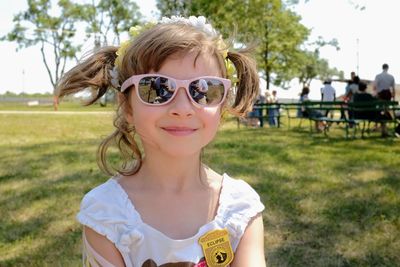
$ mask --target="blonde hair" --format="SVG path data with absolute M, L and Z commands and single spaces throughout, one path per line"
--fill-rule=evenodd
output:
M 131 41 L 124 54 L 118 70 L 118 79 L 120 84 L 131 76 L 159 70 L 169 57 L 176 55 L 184 55 L 190 52 L 196 52 L 198 56 L 203 52 L 216 58 L 224 78 L 228 78 L 224 60 L 231 61 L 235 67 L 237 76 L 236 92 L 231 106 L 225 105 L 226 110 L 237 116 L 242 116 L 250 110 L 259 90 L 259 78 L 257 73 L 255 61 L 249 56 L 249 50 L 229 51 L 226 59 L 223 58 L 218 38 L 209 35 L 204 32 L 189 25 L 176 23 L 159 24 L 145 31 Z M 98 150 L 98 165 L 102 170 L 111 175 L 116 171 L 122 175 L 133 175 L 140 169 L 142 162 L 142 155 L 135 139 L 135 131 L 134 126 L 128 124 L 124 116 L 124 112 L 135 110 L 130 105 L 129 98 L 132 90 L 127 90 L 123 93 L 118 92 L 120 101 L 114 121 L 115 131 L 102 141 Z M 110 71 L 114 68 L 118 47 L 104 47 L 94 52 L 80 63 L 65 74 L 59 82 L 57 88 L 60 97 L 89 89 L 94 93 L 92 98 L 85 105 L 93 104 L 112 87 Z M 107 159 L 107 150 L 114 142 L 117 146 L 123 159 L 121 167 L 116 169 L 111 166 Z

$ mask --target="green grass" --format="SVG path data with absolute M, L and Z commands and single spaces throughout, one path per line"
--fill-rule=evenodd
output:
M 303 129 L 271 128 L 257 129 L 242 127 L 238 131 L 235 123 L 227 122 L 222 128 L 216 139 L 205 151 L 204 160 L 216 170 L 247 181 L 259 192 L 266 209 L 264 213 L 265 231 L 265 250 L 268 266 L 400 266 L 400 142 L 396 139 L 381 139 L 374 136 L 365 139 L 345 140 L 343 130 L 332 130 L 328 138 L 320 134 L 309 136 L 308 121 Z M 92 188 L 109 178 L 97 169 L 95 153 L 100 139 L 112 130 L 111 114 L 0 114 L 0 266 L 79 266 L 81 257 L 81 228 L 75 219 L 82 196 Z

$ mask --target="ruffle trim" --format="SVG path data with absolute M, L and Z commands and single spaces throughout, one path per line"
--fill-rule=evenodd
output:
M 223 195 L 221 193 L 220 210 L 217 216 L 216 220 L 222 223 L 227 228 L 234 239 L 240 240 L 246 229 L 250 221 L 265 208 L 260 199 L 259 195 L 247 183 L 242 180 L 235 180 L 226 175 L 225 176 L 226 182 L 225 180 L 224 186 L 229 187 L 229 189 L 225 188 Z
M 81 212 L 79 212 L 77 216 L 78 221 L 82 224 L 89 227 L 98 233 L 104 236 L 112 242 L 122 252 L 129 253 L 130 249 L 128 248 L 134 244 L 139 246 L 142 241 L 144 237 L 142 233 L 136 228 L 138 227 L 131 228 L 126 224 L 119 222 L 115 224 L 111 222 L 105 226 L 98 221 L 86 215 Z M 112 228 L 116 229 L 113 232 Z
M 141 220 L 138 214 L 132 211 L 134 209 L 127 195 L 125 194 L 121 194 L 121 189 L 116 181 L 111 178 L 105 183 L 95 188 L 84 197 L 81 204 L 81 208 L 77 216 L 78 221 L 82 224 L 88 226 L 98 233 L 105 236 L 122 252 L 129 252 L 132 245 L 139 245 L 142 241 L 144 237 L 139 228 L 141 224 Z M 106 196 L 113 196 L 112 200 L 106 198 Z M 110 212 L 111 214 L 106 214 L 103 212 Z

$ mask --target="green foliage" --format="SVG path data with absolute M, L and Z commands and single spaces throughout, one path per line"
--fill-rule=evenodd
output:
M 58 1 L 58 13 L 54 11 L 51 0 L 28 0 L 28 9 L 15 15 L 13 20 L 15 23 L 14 29 L 1 39 L 18 43 L 19 49 L 36 45 L 39 45 L 43 61 L 54 89 L 57 82 L 64 72 L 65 65 L 67 60 L 75 57 L 76 52 L 80 50 L 80 46 L 73 46 L 72 39 L 75 35 L 75 24 L 77 19 L 77 15 L 80 11 L 77 5 L 68 0 L 62 0 Z M 54 62 L 50 63 L 49 58 L 54 58 Z
M 190 16 L 191 14 L 191 9 L 192 1 L 179 0 L 167 1 L 161 0 L 157 0 L 156 6 L 162 15 L 163 16 L 171 17 L 172 16 L 179 16 L 177 15 L 184 16 Z
M 233 0 L 220 0 L 216 1 L 200 0 L 187 1 L 167 0 L 158 0 L 157 5 L 162 15 L 206 15 L 220 31 L 224 37 L 228 37 L 237 29 L 237 38 L 240 43 L 257 43 L 257 56 L 258 68 L 264 75 L 267 81 L 267 88 L 269 88 L 271 83 L 279 86 L 283 86 L 294 78 L 299 78 L 303 80 L 306 72 L 308 80 L 328 73 L 334 73 L 337 71 L 329 68 L 326 61 L 319 58 L 319 54 L 310 56 L 311 54 L 303 48 L 308 38 L 310 30 L 300 23 L 300 17 L 288 8 L 288 5 L 294 5 L 299 1 L 263 0 L 251 0 L 247 1 Z M 319 38 L 314 44 L 320 47 L 326 45 L 335 45 L 334 40 L 327 42 Z M 312 76 L 308 66 L 305 68 L 304 60 L 318 63 L 318 66 L 312 66 Z
M 297 77 L 298 77 L 300 83 L 304 85 L 309 85 L 313 79 L 319 78 L 317 79 L 323 80 L 326 78 L 330 78 L 333 76 L 337 76 L 341 78 L 345 77 L 343 71 L 340 71 L 335 68 L 330 68 L 327 60 L 320 58 L 318 51 L 311 52 L 309 51 L 305 51 L 301 54 L 301 58 L 299 61 L 301 64 L 298 69 Z
M 80 6 L 81 10 L 80 17 L 87 24 L 86 31 L 88 35 L 94 35 L 96 46 L 105 45 L 111 45 L 108 40 L 111 31 L 114 39 L 111 43 L 120 43 L 120 33 L 129 30 L 129 28 L 138 24 L 141 17 L 142 16 L 136 3 L 130 0 L 98 0 L 93 2 L 90 4 L 84 4 Z

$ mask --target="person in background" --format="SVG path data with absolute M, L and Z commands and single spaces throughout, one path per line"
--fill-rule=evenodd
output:
M 335 88 L 331 85 L 332 81 L 330 78 L 327 78 L 324 82 L 324 87 L 321 88 L 321 101 L 324 102 L 332 102 L 336 100 L 336 92 Z M 326 118 L 330 112 L 330 110 L 326 110 L 325 113 L 324 111 Z M 333 117 L 333 113 L 331 111 L 331 117 Z
M 299 110 L 298 111 L 298 117 L 303 118 L 309 118 L 310 116 L 315 117 L 323 117 L 322 113 L 316 110 L 311 110 L 311 111 L 305 106 L 301 106 Z M 308 94 L 309 95 L 310 90 L 308 86 L 304 86 L 300 95 L 299 103 L 303 103 L 305 102 L 310 101 Z M 326 124 L 324 121 L 316 121 L 315 124 L 315 129 L 319 132 L 320 132 L 325 128 Z
M 347 80 L 347 83 L 345 89 L 345 93 L 343 99 L 343 101 L 348 102 L 347 94 L 350 90 L 350 88 L 354 82 L 355 77 L 356 75 L 354 71 L 353 70 L 350 74 L 351 76 L 350 80 Z M 341 110 L 340 120 L 341 119 L 345 119 L 346 117 L 345 111 L 343 110 Z
M 275 90 L 273 90 L 271 94 L 266 93 L 266 99 L 267 103 L 274 105 L 269 107 L 268 108 L 268 121 L 270 126 L 273 127 L 277 126 L 278 124 L 279 108 L 275 105 L 278 101 L 277 96 L 277 91 Z
M 308 86 L 304 86 L 300 94 L 299 102 L 302 103 L 309 100 L 308 93 L 309 95 L 310 90 Z M 297 112 L 297 117 L 302 118 L 306 118 L 308 117 L 308 113 L 304 106 L 300 106 Z
M 353 76 L 352 79 L 352 83 L 347 86 L 346 88 L 344 101 L 348 103 L 348 102 L 352 103 L 354 99 L 354 95 L 358 93 L 358 91 L 360 80 L 359 76 Z M 353 116 L 352 111 L 350 110 L 348 110 L 348 118 L 352 118 Z M 354 125 L 355 124 L 351 123 L 349 125 L 351 129 Z
M 362 102 L 373 101 L 377 99 L 371 94 L 367 92 L 366 93 L 367 85 L 367 84 L 363 82 L 359 82 L 358 87 L 358 92 L 354 94 L 353 99 L 354 102 Z
M 348 102 L 353 102 L 353 97 L 358 91 L 358 85 L 360 81 L 360 80 L 359 76 L 355 76 L 352 78 L 352 82 L 347 85 L 345 90 L 345 101 Z
M 358 91 L 353 97 L 353 102 L 356 103 L 362 103 L 371 102 L 377 99 L 370 94 L 371 93 L 366 92 L 367 86 L 364 82 L 360 82 L 358 85 Z M 356 119 L 373 119 L 377 116 L 371 111 L 358 111 L 353 113 L 353 118 Z
M 387 118 L 392 115 L 386 113 L 382 114 L 380 112 L 370 111 L 355 111 L 352 115 L 354 119 L 365 119 L 378 121 L 387 119 Z M 359 85 L 359 92 L 354 95 L 353 102 L 356 103 L 362 103 L 371 102 L 377 100 L 377 98 L 366 92 L 367 86 L 364 82 L 360 82 Z M 381 136 L 383 137 L 387 137 L 389 136 L 388 131 L 386 124 L 387 123 L 381 123 Z
M 377 75 L 376 75 L 373 87 L 374 91 L 379 99 L 384 100 L 390 101 L 391 99 L 395 99 L 395 81 L 394 76 L 388 73 L 389 66 L 386 63 L 382 65 L 383 72 Z
M 382 73 L 376 75 L 375 80 L 373 84 L 373 89 L 378 99 L 386 101 L 394 100 L 395 98 L 395 81 L 394 76 L 388 73 L 389 66 L 385 62 L 382 66 Z M 388 136 L 386 123 L 382 122 L 381 127 L 382 137 L 386 137 Z M 390 116 L 389 112 L 385 112 L 385 116 L 391 117 Z
M 321 101 L 327 102 L 334 101 L 335 101 L 336 97 L 336 92 L 335 88 L 331 85 L 332 81 L 330 78 L 329 78 L 324 81 L 324 87 L 321 88 Z

